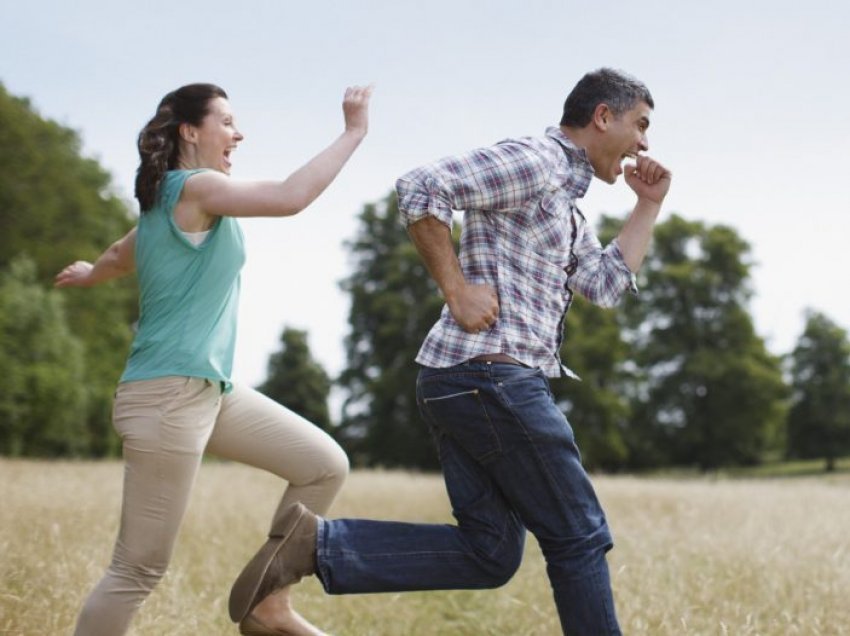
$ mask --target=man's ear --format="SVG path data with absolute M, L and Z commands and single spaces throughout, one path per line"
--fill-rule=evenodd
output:
M 613 114 L 608 105 L 604 103 L 600 103 L 594 108 L 592 119 L 592 124 L 600 131 L 608 130 L 606 129 L 613 118 Z
M 184 122 L 179 125 L 178 131 L 181 138 L 185 141 L 190 143 L 194 143 L 197 137 L 196 128 L 190 124 Z

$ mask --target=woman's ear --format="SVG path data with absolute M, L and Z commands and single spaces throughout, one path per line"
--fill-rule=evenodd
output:
M 194 143 L 197 138 L 197 131 L 196 127 L 188 123 L 183 122 L 179 126 L 178 131 L 181 139 L 189 143 Z

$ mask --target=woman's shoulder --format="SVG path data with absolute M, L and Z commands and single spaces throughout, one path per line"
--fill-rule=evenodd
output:
M 177 169 L 167 171 L 162 183 L 162 191 L 166 199 L 170 198 L 169 195 L 173 196 L 185 193 L 191 195 L 193 191 L 197 191 L 199 187 L 203 188 L 209 184 L 217 183 L 220 177 L 225 177 L 213 170 L 203 168 L 199 169 Z
M 186 202 L 199 204 L 203 209 L 211 201 L 215 200 L 226 194 L 230 181 L 229 176 L 214 170 L 204 169 L 198 170 L 186 171 L 181 182 L 182 200 Z
M 186 184 L 191 182 L 189 178 L 201 172 L 205 172 L 205 170 L 193 170 L 175 169 L 166 171 L 159 185 L 156 204 L 151 211 L 157 210 L 164 213 L 169 214 L 177 203 L 183 196 L 186 189 Z
M 213 186 L 228 182 L 228 177 L 222 173 L 208 168 L 201 168 L 199 169 L 170 171 L 175 173 L 173 178 L 184 183 L 191 183 L 193 188 Z
M 168 170 L 165 174 L 164 180 L 170 182 L 182 182 L 195 175 L 202 174 L 217 174 L 216 171 L 205 168 L 200 168 L 196 169 L 178 169 Z

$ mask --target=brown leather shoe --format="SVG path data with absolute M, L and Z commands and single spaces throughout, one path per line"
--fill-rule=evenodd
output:
M 268 540 L 248 563 L 237 578 L 232 587 L 229 600 L 229 613 L 233 622 L 241 624 L 257 604 L 270 594 L 288 585 L 298 582 L 304 576 L 314 574 L 316 570 L 316 550 L 318 517 L 300 503 L 295 503 L 287 508 L 273 524 Z

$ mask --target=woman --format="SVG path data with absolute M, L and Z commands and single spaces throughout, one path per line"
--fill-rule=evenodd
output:
M 349 87 L 343 101 L 345 130 L 332 144 L 283 181 L 236 182 L 230 179 L 231 153 L 244 138 L 237 128 L 225 91 L 212 84 L 191 84 L 167 94 L 138 138 L 140 161 L 134 190 L 142 212 L 137 226 L 105 251 L 94 264 L 77 261 L 56 275 L 57 287 L 87 287 L 137 271 L 140 289 L 140 322 L 114 401 L 113 423 L 122 440 L 125 469 L 121 522 L 111 564 L 84 604 L 74 633 L 79 636 L 125 634 L 133 614 L 165 573 L 203 452 L 272 471 L 289 483 L 274 517 L 297 500 L 321 515 L 329 508 L 349 471 L 346 454 L 330 437 L 309 422 L 252 389 L 231 382 L 240 273 L 244 260 L 243 238 L 236 217 L 294 215 L 310 205 L 333 180 L 367 133 L 371 87 Z M 291 608 L 288 587 L 266 597 L 238 625 L 242 634 L 322 634 Z

